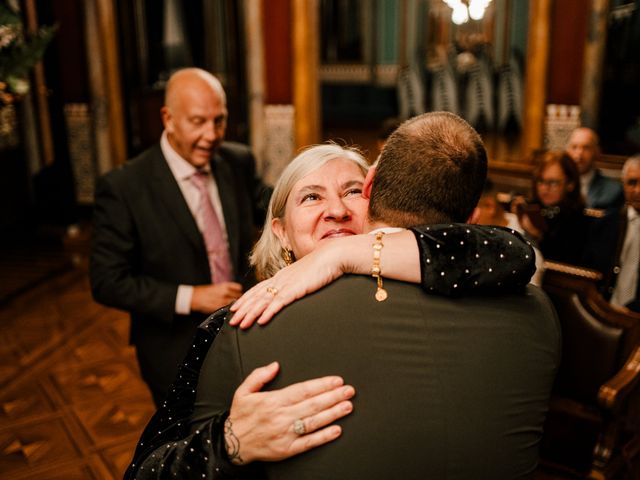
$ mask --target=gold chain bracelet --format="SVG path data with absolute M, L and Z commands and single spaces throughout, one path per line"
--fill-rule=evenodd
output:
M 378 232 L 375 236 L 375 240 L 372 246 L 373 248 L 373 261 L 371 269 L 371 274 L 377 281 L 377 289 L 375 295 L 376 300 L 380 302 L 386 300 L 388 296 L 387 291 L 383 287 L 382 273 L 380 265 L 381 253 L 383 247 L 382 238 L 385 232 Z

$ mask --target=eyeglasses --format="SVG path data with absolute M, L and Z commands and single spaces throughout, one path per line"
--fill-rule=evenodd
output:
M 564 181 L 562 180 L 552 179 L 546 180 L 548 179 L 537 179 L 535 183 L 539 186 L 545 186 L 552 189 L 556 189 L 561 187 L 564 183 Z

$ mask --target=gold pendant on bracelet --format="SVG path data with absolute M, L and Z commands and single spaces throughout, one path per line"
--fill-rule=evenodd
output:
M 375 295 L 376 300 L 379 302 L 385 301 L 387 299 L 388 295 L 387 291 L 383 287 L 383 282 L 380 269 L 378 265 L 374 265 L 372 268 L 373 271 L 375 271 L 374 276 L 377 282 L 377 289 Z M 379 262 L 379 257 L 378 260 Z
M 387 299 L 388 295 L 386 290 L 383 288 L 378 288 L 375 294 L 375 297 L 378 302 L 381 302 Z

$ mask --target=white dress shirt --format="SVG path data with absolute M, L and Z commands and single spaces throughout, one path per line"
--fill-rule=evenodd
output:
M 612 297 L 610 303 L 614 305 L 624 306 L 635 298 L 638 280 L 638 273 L 640 257 L 640 215 L 633 207 L 627 207 L 627 214 L 628 222 L 623 247 L 620 256 L 620 269 Z
M 591 183 L 595 175 L 595 169 L 591 169 L 590 171 L 584 174 L 580 175 L 580 190 L 582 195 L 585 200 L 588 199 L 588 191 Z
M 203 229 L 203 221 L 200 206 L 200 194 L 196 186 L 192 183 L 191 178 L 198 170 L 175 151 L 168 140 L 166 131 L 163 131 L 160 141 L 161 150 L 189 208 L 201 233 Z M 227 234 L 223 211 L 218 189 L 213 173 L 208 164 L 203 170 L 210 172 L 207 187 L 208 193 L 222 229 L 224 238 L 228 242 Z M 179 285 L 175 305 L 175 312 L 179 314 L 189 314 L 193 290 L 193 285 Z

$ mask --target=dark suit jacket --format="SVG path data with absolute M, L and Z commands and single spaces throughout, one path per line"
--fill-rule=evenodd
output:
M 622 186 L 620 182 L 614 179 L 605 176 L 597 169 L 588 189 L 588 193 L 586 201 L 587 207 L 592 208 L 610 210 L 616 210 L 624 204 L 624 196 Z
M 162 389 L 168 388 L 199 324 L 206 316 L 198 314 L 183 316 L 174 314 L 178 284 L 194 285 L 209 284 L 211 279 L 203 238 L 161 151 L 159 143 L 122 167 L 110 172 L 98 180 L 96 187 L 94 219 L 94 237 L 90 267 L 91 284 L 94 297 L 98 302 L 131 312 L 131 340 L 137 347 L 143 376 L 148 383 Z M 254 159 L 247 147 L 233 143 L 222 143 L 211 162 L 222 204 L 236 279 L 245 283 L 252 283 L 248 271 L 247 256 L 252 244 L 255 219 L 255 207 L 259 186 L 255 179 Z
M 601 292 L 605 298 L 609 299 L 614 291 L 621 266 L 621 255 L 628 224 L 628 205 L 619 210 L 609 214 L 595 222 L 589 234 L 585 247 L 585 264 L 603 273 L 603 279 L 600 285 Z M 640 312 L 640 292 L 638 292 L 635 299 L 625 306 L 634 311 Z
M 247 331 L 224 327 L 206 358 L 201 371 L 192 428 L 199 428 L 208 417 L 229 407 L 235 388 L 252 369 L 278 359 L 282 370 L 269 388 L 277 388 L 320 375 L 339 374 L 356 389 L 353 413 L 340 422 L 345 430 L 338 440 L 287 461 L 264 465 L 270 478 L 297 479 L 481 479 L 528 478 L 536 467 L 544 417 L 560 354 L 560 331 L 555 312 L 545 294 L 537 287 L 529 286 L 524 294 L 453 299 L 425 295 L 418 286 L 385 280 L 389 298 L 384 302 L 374 301 L 375 282 L 371 277 L 346 277 L 284 309 L 267 327 L 254 327 Z

